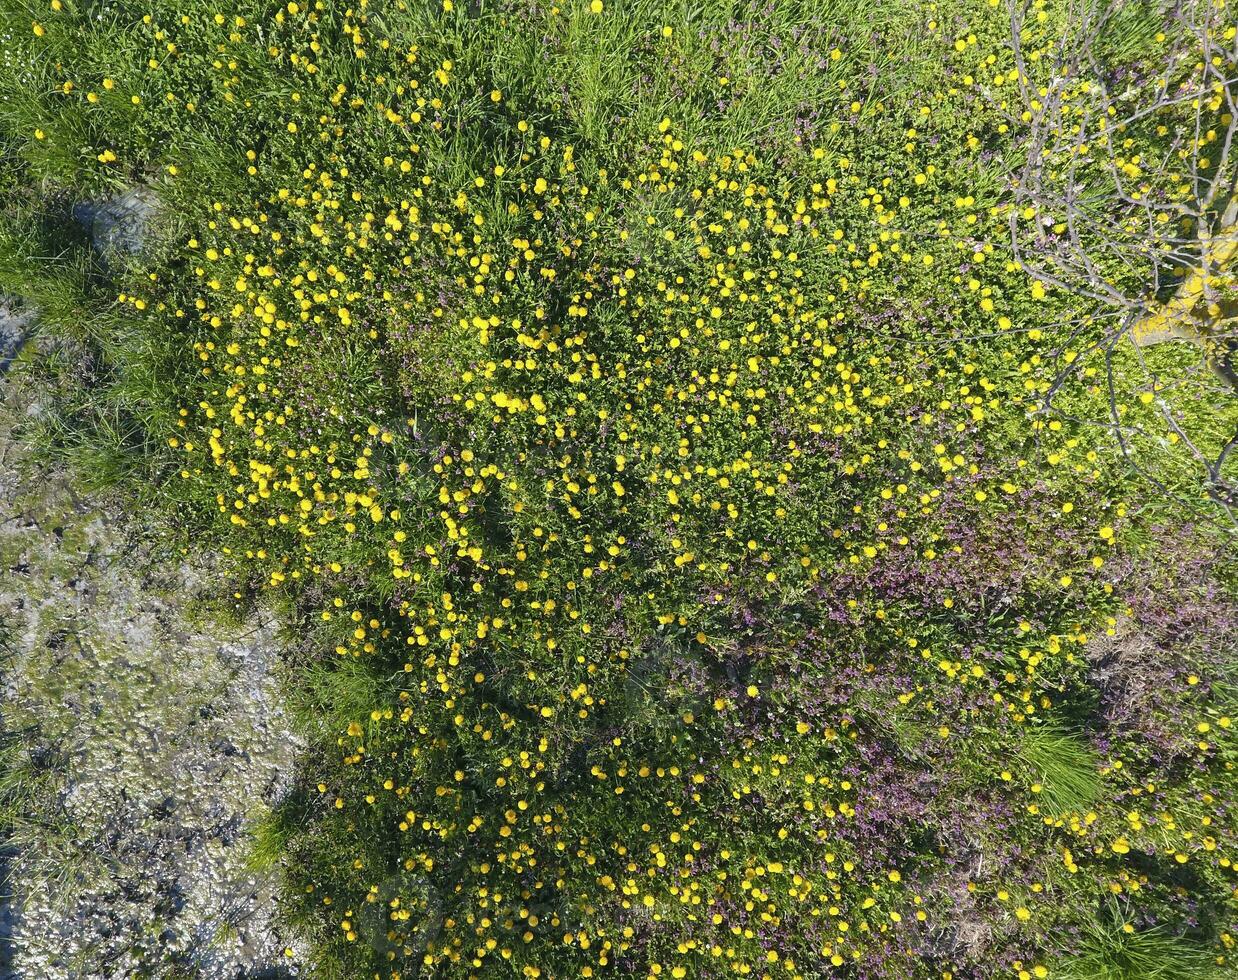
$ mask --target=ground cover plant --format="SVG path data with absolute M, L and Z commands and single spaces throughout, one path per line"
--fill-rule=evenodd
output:
M 1236 901 L 1234 481 L 1238 479 L 1231 349 L 1236 21 L 1221 0 L 1176 3 L 1002 2 L 434 2 L 2 2 L 3 286 L 95 350 L 95 380 L 62 393 L 32 439 L 130 494 L 181 548 L 224 561 L 220 593 L 241 608 L 268 603 L 288 624 L 289 705 L 307 742 L 291 791 L 254 846 L 283 875 L 283 916 L 304 938 L 303 966 L 312 977 L 1222 977 L 1232 972 Z M 151 242 L 101 252 L 73 229 L 74 202 L 114 202 L 139 187 L 150 206 Z

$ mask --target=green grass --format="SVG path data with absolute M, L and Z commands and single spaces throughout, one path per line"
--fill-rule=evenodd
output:
M 1088 947 L 1084 952 L 1064 960 L 1055 965 L 1050 975 L 1065 980 L 1208 980 L 1218 980 L 1227 974 L 1208 954 L 1184 940 L 1161 931 L 1129 931 L 1123 922 L 1109 927 L 1095 926 L 1088 937 Z
M 1086 813 L 1099 799 L 1103 789 L 1098 755 L 1078 736 L 1049 727 L 1035 727 L 1026 729 L 1020 749 L 1021 757 L 1030 768 L 1034 779 L 1041 786 L 1038 799 L 1042 810 L 1050 816 Z

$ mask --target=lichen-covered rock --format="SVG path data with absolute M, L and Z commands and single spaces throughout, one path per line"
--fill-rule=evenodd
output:
M 194 599 L 213 594 L 211 576 L 163 553 L 148 539 L 139 514 L 124 514 L 117 506 L 79 497 L 64 473 L 34 469 L 12 428 L 37 405 L 12 375 L 0 394 L 0 625 L 3 629 L 4 764 L 22 789 L 9 805 L 13 815 L 6 893 L 11 893 L 5 975 L 43 980 L 132 976 L 226 978 L 257 975 L 289 963 L 273 916 L 273 881 L 246 866 L 248 829 L 281 792 L 294 748 L 277 696 L 275 625 L 259 618 L 231 631 L 191 612 Z

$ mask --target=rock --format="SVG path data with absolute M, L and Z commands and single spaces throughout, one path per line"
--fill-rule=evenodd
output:
M 5 297 L 0 296 L 0 378 L 5 375 L 13 361 L 21 351 L 29 335 L 33 325 L 33 316 L 29 311 L 20 309 Z
M 72 209 L 73 218 L 84 227 L 90 237 L 92 245 L 105 260 L 119 256 L 134 255 L 141 251 L 147 240 L 147 234 L 158 203 L 155 191 L 140 185 L 132 188 L 113 198 L 98 202 L 78 202 Z
M 12 429 L 39 401 L 19 368 L 0 381 L 0 648 L 3 730 L 13 739 L 18 763 L 37 775 L 38 794 L 22 802 L 30 818 L 0 856 L 11 873 L 0 893 L 0 979 L 89 980 L 190 973 L 205 980 L 224 980 L 287 968 L 283 951 L 288 942 L 274 922 L 274 882 L 255 877 L 246 864 L 248 828 L 286 789 L 295 746 L 278 698 L 276 624 L 264 618 L 226 629 L 190 616 L 187 606 L 216 587 L 216 573 L 164 560 L 118 505 L 76 496 L 65 472 L 33 469 Z M 136 232 L 117 228 L 126 219 L 94 216 L 91 221 L 102 240 L 127 248 Z M 159 564 L 157 584 L 147 573 Z

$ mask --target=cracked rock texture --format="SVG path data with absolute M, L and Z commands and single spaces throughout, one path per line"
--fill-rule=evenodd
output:
M 36 468 L 22 442 L 21 428 L 41 410 L 38 392 L 26 381 L 19 346 L 29 327 L 0 304 L 0 354 L 6 362 L 0 383 L 0 740 L 5 781 L 0 787 L 0 860 L 5 861 L 0 916 L 0 976 L 35 979 L 145 977 L 255 978 L 295 974 L 275 922 L 273 877 L 248 865 L 249 828 L 281 794 L 296 749 L 276 694 L 277 653 L 274 623 L 259 619 L 231 628 L 196 610 L 219 589 L 209 573 L 163 552 L 139 514 L 76 493 L 65 472 Z

